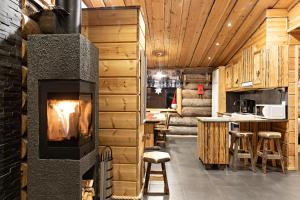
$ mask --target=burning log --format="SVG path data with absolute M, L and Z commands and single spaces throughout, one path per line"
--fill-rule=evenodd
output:
M 24 159 L 26 157 L 27 153 L 27 148 L 28 140 L 24 138 L 22 138 L 21 141 L 21 146 L 20 153 L 21 159 Z
M 21 188 L 23 188 L 27 186 L 28 181 L 27 177 L 28 173 L 27 174 L 28 170 L 28 166 L 27 163 L 22 162 L 21 165 Z
M 27 122 L 28 118 L 27 115 L 22 115 L 21 118 L 21 134 L 24 135 L 25 134 L 27 130 L 27 125 L 28 127 Z
M 38 24 L 33 20 L 29 17 L 23 14 L 22 13 L 22 17 L 24 24 L 22 31 L 22 38 L 26 39 L 27 41 L 28 35 L 34 34 L 38 34 L 42 32 L 41 31 Z

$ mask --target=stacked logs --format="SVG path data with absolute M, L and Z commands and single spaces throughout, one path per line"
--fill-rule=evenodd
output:
M 20 199 L 23 200 L 27 199 L 27 173 L 28 169 L 27 160 L 27 146 L 28 142 L 27 137 L 27 98 L 27 70 L 28 72 L 27 63 L 27 44 L 28 36 L 33 34 L 37 34 L 41 33 L 40 29 L 37 23 L 28 16 L 33 14 L 39 10 L 36 6 L 29 1 L 23 1 L 22 8 L 22 34 L 21 32 L 22 40 L 22 49 L 21 53 L 22 63 L 22 104 L 21 127 L 21 134 L 22 134 L 20 151 L 21 167 L 21 186 Z
M 205 73 L 201 72 L 195 73 L 191 72 L 191 74 L 185 74 L 183 79 L 182 100 L 182 117 L 172 117 L 170 120 L 170 125 L 169 129 L 171 134 L 190 135 L 197 135 L 197 121 L 196 117 L 204 117 L 211 116 L 212 99 L 212 95 L 211 74 L 209 73 Z M 204 84 L 204 95 L 198 95 L 198 84 Z

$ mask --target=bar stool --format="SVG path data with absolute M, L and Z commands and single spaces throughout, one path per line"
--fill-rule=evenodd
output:
M 143 154 L 143 158 L 144 162 L 148 162 L 148 166 L 147 166 L 145 182 L 144 189 L 144 193 L 145 195 L 150 194 L 152 194 L 148 192 L 148 189 L 150 177 L 151 174 L 159 174 L 163 176 L 164 184 L 164 194 L 169 194 L 169 190 L 167 176 L 166 170 L 165 163 L 170 161 L 170 154 L 166 152 L 156 151 L 149 151 L 151 152 L 146 152 Z M 162 171 L 151 171 L 151 165 L 154 164 L 161 164 Z
M 255 170 L 254 163 L 254 159 L 253 154 L 252 145 L 250 141 L 250 137 L 254 134 L 251 132 L 245 132 L 231 131 L 230 133 L 232 137 L 231 136 L 230 155 L 233 155 L 233 171 L 236 171 L 237 169 L 237 162 L 240 158 L 244 159 L 245 163 L 247 163 L 249 158 L 250 158 L 251 162 L 251 166 L 253 171 Z M 239 149 L 240 145 L 240 140 L 243 140 L 243 138 L 246 142 L 242 149 Z
M 280 160 L 281 165 L 283 173 L 285 173 L 284 165 L 284 161 L 281 148 L 280 141 L 281 137 L 281 133 L 280 132 L 266 131 L 260 131 L 262 132 L 258 132 L 259 140 L 257 147 L 257 152 L 255 158 L 255 165 L 256 165 L 258 157 L 258 156 L 262 158 L 262 165 L 263 173 L 266 173 L 266 169 L 267 161 L 268 159 L 273 160 Z M 276 145 L 277 151 L 278 152 L 274 152 L 273 150 L 268 150 L 268 142 L 274 140 Z M 262 145 L 263 143 L 263 151 L 260 150 Z

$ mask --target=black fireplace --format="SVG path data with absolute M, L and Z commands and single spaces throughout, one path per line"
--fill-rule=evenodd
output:
M 41 159 L 79 159 L 91 152 L 95 147 L 95 140 L 94 136 L 95 126 L 95 121 L 94 117 L 95 109 L 95 84 L 93 83 L 81 80 L 39 80 L 39 109 L 40 115 L 39 132 L 39 154 Z

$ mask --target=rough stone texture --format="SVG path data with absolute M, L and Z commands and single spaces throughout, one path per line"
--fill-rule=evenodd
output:
M 39 132 L 38 81 L 44 79 L 79 79 L 91 82 L 95 82 L 96 86 L 96 91 L 95 96 L 98 97 L 98 70 L 99 56 L 98 49 L 83 36 L 79 34 L 66 34 L 64 35 L 34 35 L 29 37 L 28 48 L 28 117 L 29 115 L 28 138 L 29 143 L 28 146 L 28 198 L 31 200 L 51 200 L 55 199 L 68 200 L 81 200 L 81 178 L 83 174 L 95 164 L 98 151 L 98 141 L 95 136 L 98 135 L 98 129 L 96 128 L 93 137 L 95 137 L 95 149 L 80 160 L 54 159 L 39 159 Z M 95 112 L 95 128 L 98 127 L 98 113 Z M 98 101 L 96 101 L 96 111 L 98 110 Z
M 20 189 L 20 160 L 19 153 L 21 133 L 21 64 L 20 53 L 21 40 L 19 30 L 21 26 L 21 17 L 20 2 L 17 0 L 1 0 L 0 13 L 0 200 L 12 200 L 19 199 Z

